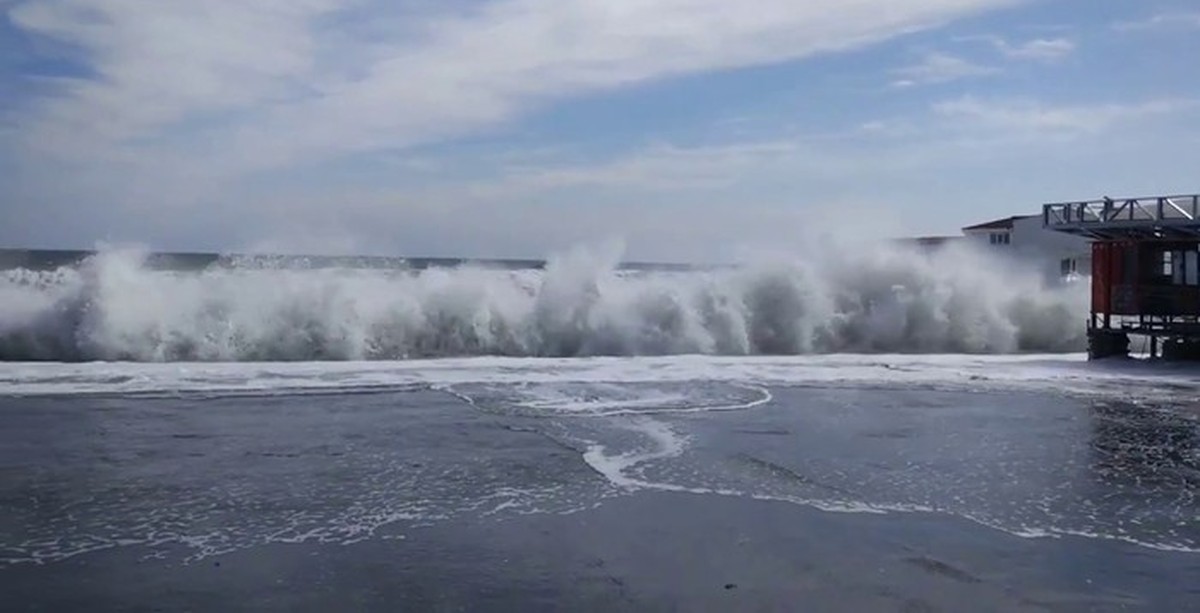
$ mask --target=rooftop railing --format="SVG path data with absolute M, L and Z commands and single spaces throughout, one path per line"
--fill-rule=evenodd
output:
M 1043 205 L 1043 225 L 1048 229 L 1081 234 L 1098 234 L 1108 230 L 1188 229 L 1200 233 L 1200 195 L 1175 195 L 1117 199 L 1105 198 L 1097 200 L 1053 203 Z

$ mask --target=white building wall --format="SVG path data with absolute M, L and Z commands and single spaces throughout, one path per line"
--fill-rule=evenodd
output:
M 971 245 L 978 247 L 994 247 L 1000 249 L 1006 247 L 1011 246 L 1012 232 L 1010 229 L 1000 228 L 988 228 L 986 229 L 980 229 L 964 231 L 964 236 Z
M 1087 239 L 1043 228 L 1041 216 L 1018 217 L 1013 220 L 1011 229 L 994 228 L 965 231 L 964 235 L 970 243 L 980 248 L 1013 258 L 1014 262 L 1032 267 L 1042 273 L 1048 281 L 1057 281 L 1067 277 L 1091 275 L 1091 246 Z
M 1036 216 L 1015 220 L 1013 229 L 1012 247 L 1018 257 L 1034 261 L 1049 279 L 1058 279 L 1069 273 L 1086 276 L 1091 274 L 1091 244 L 1086 238 L 1046 229 L 1044 229 L 1042 216 Z

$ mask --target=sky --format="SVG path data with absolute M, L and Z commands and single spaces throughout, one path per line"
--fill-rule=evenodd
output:
M 961 227 L 1009 215 L 1037 213 L 1046 201 L 1200 192 L 1200 79 L 1200 1 L 1183 0 L 208 0 L 0 0 L 0 247 L 91 248 L 101 244 L 139 244 L 154 249 L 541 258 L 577 245 L 617 240 L 631 259 L 714 262 L 751 249 L 784 248 L 809 233 L 830 231 L 892 236 L 957 234 Z

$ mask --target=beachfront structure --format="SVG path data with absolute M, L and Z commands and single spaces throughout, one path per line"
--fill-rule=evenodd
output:
M 1128 354 L 1131 334 L 1148 339 L 1150 357 L 1200 359 L 1200 195 L 1186 195 L 1094 200 L 1045 204 L 1040 221 L 1044 230 L 1091 242 L 1091 315 L 1088 323 L 1089 355 L 1094 358 Z
M 1088 276 L 1091 272 L 1091 249 L 1086 238 L 1049 229 L 1043 224 L 1042 215 L 1018 215 L 965 227 L 962 231 L 966 240 L 975 245 L 1001 253 L 1013 259 L 1036 269 L 1048 280 L 1067 280 Z

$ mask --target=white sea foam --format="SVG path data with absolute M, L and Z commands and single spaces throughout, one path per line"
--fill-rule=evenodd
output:
M 809 507 L 828 512 L 847 513 L 884 514 L 890 512 L 934 512 L 931 507 L 902 503 L 870 503 L 859 500 L 837 500 L 758 491 L 753 483 L 746 489 L 725 486 L 675 482 L 669 479 L 647 477 L 643 472 L 657 462 L 669 461 L 683 455 L 688 447 L 688 437 L 671 428 L 668 424 L 648 418 L 640 418 L 621 425 L 641 435 L 640 444 L 635 450 L 613 453 L 604 445 L 594 443 L 589 445 L 583 456 L 584 461 L 611 484 L 624 491 L 647 490 L 709 496 L 723 496 L 793 504 Z
M 697 355 L 630 358 L 472 358 L 383 362 L 265 363 L 0 363 L 0 395 L 91 394 L 191 394 L 235 395 L 345 393 L 431 387 L 451 391 L 462 385 L 537 385 L 538 394 L 570 384 L 677 384 L 671 394 L 680 394 L 679 384 L 700 381 L 728 383 L 754 387 L 798 385 L 943 388 L 981 390 L 1035 390 L 1083 395 L 1116 395 L 1133 398 L 1200 396 L 1200 376 L 1190 365 L 1149 365 L 1138 361 L 1089 363 L 1083 354 L 1061 355 L 979 356 L 945 355 L 851 355 L 730 357 Z M 680 407 L 711 407 L 690 396 Z
M 686 445 L 686 438 L 672 430 L 667 424 L 650 419 L 639 419 L 628 423 L 629 427 L 642 435 L 648 445 L 645 449 L 617 454 L 610 453 L 603 445 L 591 444 L 583 456 L 586 463 L 616 486 L 628 489 L 646 488 L 669 489 L 669 484 L 653 483 L 637 476 L 635 469 L 645 463 L 675 457 L 682 453 Z
M 437 387 L 479 408 L 494 408 L 508 413 L 517 412 L 538 416 L 556 415 L 590 417 L 609 417 L 674 413 L 688 413 L 744 410 L 767 404 L 772 398 L 771 391 L 762 387 L 737 382 L 716 384 L 711 382 L 691 381 L 674 382 L 661 380 L 653 382 L 525 382 L 519 385 L 506 384 L 481 384 L 443 385 Z M 481 404 L 479 397 L 487 398 Z
M 551 261 L 545 270 L 498 271 L 466 267 L 417 271 L 269 269 L 259 266 L 183 272 L 149 270 L 139 252 L 105 251 L 78 267 L 46 272 L 11 270 L 0 273 L 0 360 L 115 361 L 274 361 L 365 360 L 488 355 L 554 357 L 698 354 L 736 355 L 868 352 L 997 354 L 1028 351 L 1057 352 L 1083 350 L 1087 284 L 1047 286 L 1039 276 L 965 247 L 928 255 L 895 247 L 823 245 L 795 256 L 713 270 L 633 273 L 617 269 L 618 254 L 575 252 Z

